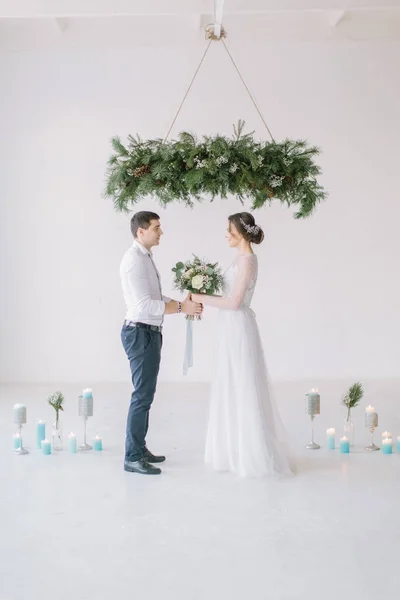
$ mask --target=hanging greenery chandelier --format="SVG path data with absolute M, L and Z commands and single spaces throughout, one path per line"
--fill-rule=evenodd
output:
M 247 199 L 251 202 L 252 209 L 257 209 L 275 200 L 287 205 L 296 207 L 295 218 L 307 218 L 327 195 L 317 180 L 320 170 L 314 161 L 320 150 L 316 147 L 308 145 L 306 141 L 287 139 L 281 142 L 275 141 L 243 78 L 224 41 L 225 32 L 218 38 L 208 29 L 209 42 L 165 139 L 142 140 L 128 135 L 128 144 L 124 145 L 117 136 L 112 139 L 113 153 L 108 163 L 106 197 L 111 198 L 117 211 L 128 211 L 139 201 L 150 196 L 157 199 L 164 207 L 173 202 L 180 202 L 190 207 L 197 201 L 235 196 L 242 202 Z M 243 120 L 234 127 L 234 136 L 230 138 L 221 135 L 197 137 L 187 132 L 180 133 L 177 140 L 168 141 L 169 135 L 197 75 L 211 44 L 216 39 L 222 42 L 270 136 L 272 141 L 257 141 L 252 133 L 245 133 Z

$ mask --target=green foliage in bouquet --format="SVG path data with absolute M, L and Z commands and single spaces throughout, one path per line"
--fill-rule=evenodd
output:
M 287 139 L 282 142 L 260 142 L 255 140 L 252 133 L 243 133 L 244 122 L 240 120 L 232 138 L 219 135 L 205 136 L 200 140 L 188 132 L 183 132 L 178 136 L 178 140 L 165 142 L 161 139 L 143 140 L 129 136 L 127 146 L 123 145 L 119 137 L 111 139 L 114 152 L 108 162 L 106 197 L 112 198 L 116 211 L 129 211 L 134 204 L 149 196 L 155 198 L 164 206 L 176 201 L 192 207 L 196 201 L 208 198 L 212 201 L 216 197 L 226 198 L 230 195 L 235 196 L 243 203 L 246 198 L 251 201 L 253 210 L 277 200 L 288 206 L 295 205 L 297 209 L 294 218 L 307 218 L 327 195 L 318 182 L 317 177 L 321 171 L 314 161 L 320 150 L 316 146 L 308 146 L 305 140 L 294 141 Z

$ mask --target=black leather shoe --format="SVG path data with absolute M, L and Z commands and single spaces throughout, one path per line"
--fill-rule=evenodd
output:
M 137 461 L 124 461 L 124 471 L 148 475 L 156 475 L 161 473 L 161 469 L 154 467 L 147 462 L 144 458 Z
M 146 447 L 144 453 L 143 457 L 147 462 L 152 463 L 160 463 L 165 461 L 166 457 L 161 455 L 159 456 L 153 455 Z

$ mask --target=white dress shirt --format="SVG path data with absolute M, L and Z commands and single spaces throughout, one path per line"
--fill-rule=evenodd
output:
M 120 274 L 124 298 L 127 309 L 126 316 L 126 320 L 159 326 L 162 326 L 165 309 L 165 304 L 172 300 L 162 295 L 160 275 L 153 261 L 152 253 L 135 240 L 133 244 L 124 255 L 120 267 Z

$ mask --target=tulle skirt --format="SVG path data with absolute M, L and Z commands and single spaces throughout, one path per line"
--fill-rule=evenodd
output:
M 287 437 L 271 394 L 264 354 L 257 324 L 254 313 L 249 307 L 236 310 L 219 310 L 216 356 L 216 369 L 214 382 L 212 388 L 205 454 L 205 462 L 217 471 L 229 471 L 245 477 L 288 476 L 293 474 L 294 466 L 287 443 Z

